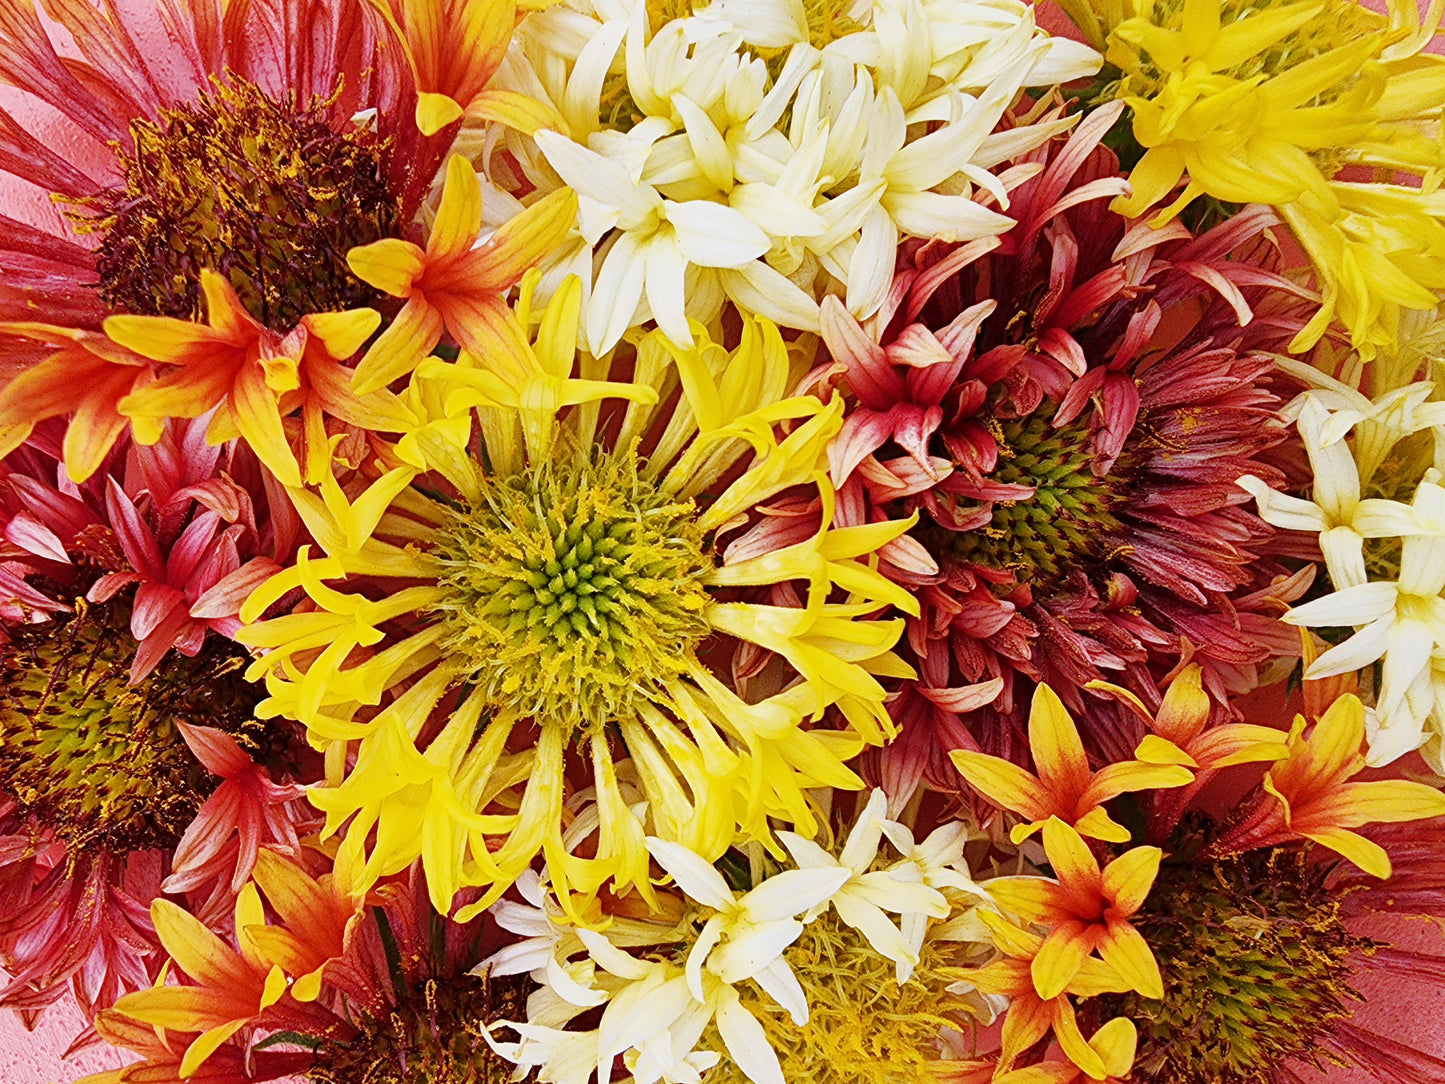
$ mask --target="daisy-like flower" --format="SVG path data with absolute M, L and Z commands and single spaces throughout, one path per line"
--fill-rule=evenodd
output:
M 867 316 L 883 303 L 902 236 L 966 239 L 997 234 L 1010 225 L 1003 213 L 983 206 L 978 192 L 1004 195 L 990 168 L 1057 130 L 1053 122 L 992 135 L 999 117 L 1021 89 L 1091 75 L 1098 56 L 1083 46 L 1036 32 L 1030 8 L 1013 2 L 916 4 L 881 0 L 871 4 L 823 4 L 810 14 L 799 7 L 717 3 L 695 11 L 645 3 L 568 5 L 540 13 L 519 31 L 520 56 L 499 71 L 498 83 L 553 104 L 564 123 L 555 129 L 503 137 L 528 186 L 552 192 L 560 181 L 576 190 L 581 201 L 580 240 L 560 254 L 557 262 L 589 283 L 585 337 L 595 355 L 611 349 L 626 329 L 651 319 L 677 343 L 690 344 L 689 316 L 710 324 L 724 299 L 786 326 L 816 330 L 820 294 L 845 293 L 850 311 Z
M 654 332 L 638 342 L 629 380 L 606 382 L 607 370 L 584 357 L 581 377 L 573 377 L 579 294 L 565 289 L 535 313 L 526 289 L 517 307 L 522 326 L 538 323 L 532 361 L 536 387 L 557 395 L 522 396 L 467 359 L 419 368 L 407 403 L 418 413 L 398 452 L 436 473 L 408 488 L 415 467 L 398 467 L 363 494 L 348 496 L 335 487 L 299 506 L 326 556 L 301 558 L 249 599 L 243 616 L 250 618 L 299 585 L 313 605 L 245 628 L 241 638 L 264 652 L 250 673 L 266 676 L 270 696 L 262 710 L 299 719 L 338 769 L 311 800 L 328 813 L 328 831 L 375 838 L 368 851 L 367 880 L 393 873 L 421 856 L 440 912 L 462 885 L 487 886 L 490 904 L 541 854 L 562 899 L 591 895 L 608 881 L 650 892 L 644 824 L 621 797 L 616 761 L 632 759 L 652 833 L 714 858 L 737 840 L 772 840 L 769 817 L 811 835 L 817 828 L 805 788 L 860 785 L 841 761 L 890 732 L 877 673 L 902 673 L 891 648 L 902 622 L 857 620 L 889 603 L 910 610 L 911 598 L 870 568 L 864 559 L 902 530 L 898 523 L 833 530 L 823 463 L 840 412 L 811 397 L 783 398 L 791 359 L 777 330 L 765 320 L 750 320 L 735 351 L 723 350 L 696 327 L 697 347 L 682 351 Z M 700 657 L 711 637 L 740 640 L 776 657 L 768 694 L 747 698 Z M 569 854 L 563 840 L 569 752 L 582 754 L 602 825 L 594 855 Z M 812 510 L 811 529 L 765 514 L 792 502 Z M 806 728 L 835 704 L 853 726 L 845 731 Z
M 243 889 L 234 935 L 218 939 L 186 912 L 160 901 L 156 905 L 167 948 L 185 980 L 132 994 L 98 1018 L 98 1029 L 114 1044 L 142 1054 L 144 1061 L 87 1081 L 92 1084 L 128 1084 L 297 1077 L 324 1084 L 361 1080 L 392 1084 L 419 1079 L 500 1084 L 511 1076 L 512 1066 L 492 1051 L 486 1032 L 489 1025 L 520 1013 L 527 981 L 463 974 L 481 953 L 481 922 L 453 923 L 431 911 L 419 871 L 414 870 L 367 893 L 357 888 L 360 854 L 343 845 L 332 863 L 308 848 L 297 862 L 263 849 L 255 868 L 255 881 Z M 306 1053 L 277 1052 L 263 1038 L 282 1030 Z M 170 1041 L 160 1045 L 140 1025 L 163 1028 Z
M 93 11 L 87 4 L 50 14 L 29 0 L 15 5 L 0 33 L 0 75 L 21 118 L 48 117 L 35 132 L 6 113 L 2 170 L 23 184 L 10 186 L 0 250 L 7 273 L 0 291 L 0 336 L 12 360 L 0 401 L 0 451 L 15 448 L 39 418 L 72 413 L 66 465 L 76 481 L 90 475 L 129 421 L 145 443 L 159 439 L 159 419 L 214 413 L 212 441 L 243 435 L 281 478 L 299 485 L 290 444 L 303 438 L 281 420 L 299 409 L 312 456 L 327 451 L 324 423 L 375 426 L 377 404 L 350 392 L 348 360 L 376 328 L 384 295 L 354 275 L 345 260 L 349 248 L 402 235 L 418 210 L 466 105 L 492 116 L 505 103 L 484 89 L 514 29 L 513 4 L 404 2 L 397 11 L 359 1 L 267 0 L 226 17 L 199 7 Z
M 528 1019 L 496 1027 L 497 1049 L 546 1081 L 608 1080 L 618 1056 L 638 1084 L 697 1082 L 701 1073 L 728 1084 L 894 1080 L 901 1073 L 945 1079 L 962 1064 L 946 1041 L 974 1019 L 990 1020 L 996 1008 L 960 978 L 958 966 L 981 959 L 988 934 L 974 915 L 986 892 L 974 884 L 960 853 L 945 866 L 927 862 L 939 890 L 909 878 L 919 868 L 910 827 L 879 819 L 884 797 L 875 791 L 848 837 L 849 865 L 830 847 L 823 862 L 806 848 L 807 868 L 779 870 L 756 850 L 751 861 L 732 851 L 717 869 L 688 848 L 653 838 L 648 844 L 682 895 L 682 923 L 654 922 L 651 942 L 642 940 L 642 922 L 551 937 L 549 965 L 532 973 L 544 986 L 528 1001 Z M 921 891 L 937 895 L 930 902 L 909 978 L 899 979 L 891 937 L 872 924 L 844 920 L 864 905 L 911 913 Z M 907 838 L 910 850 L 899 858 L 880 852 L 880 825 Z M 930 834 L 924 850 L 944 860 L 955 826 L 944 825 Z M 531 910 L 532 922 L 556 925 L 562 917 L 560 905 Z M 501 1042 L 504 1029 L 516 1031 L 518 1041 Z M 600 1017 L 583 1020 L 584 1012 L 600 1006 Z M 830 906 L 851 898 L 851 908 Z
M 1445 793 L 1426 784 L 1402 780 L 1350 782 L 1364 768 L 1365 714 L 1359 698 L 1346 695 L 1337 700 L 1305 737 L 1306 721 L 1297 715 L 1288 736 L 1288 755 L 1270 768 L 1263 783 L 1264 794 L 1245 817 L 1211 845 L 1210 855 L 1223 857 L 1293 839 L 1307 839 L 1337 852 L 1366 872 L 1383 879 L 1390 875 L 1389 857 L 1383 848 L 1352 830 L 1365 824 L 1420 820 L 1445 815 Z
M 949 786 L 946 749 L 969 744 L 958 713 L 969 710 L 970 732 L 992 754 L 1006 753 L 1032 684 L 1046 682 L 1078 713 L 1090 681 L 1111 680 L 1155 704 L 1157 681 L 1189 656 L 1202 665 L 1206 685 L 1220 702 L 1255 685 L 1260 664 L 1297 650 L 1297 638 L 1277 621 L 1278 603 L 1305 590 L 1308 571 L 1288 580 L 1270 554 L 1273 530 L 1247 509 L 1234 480 L 1247 472 L 1282 488 L 1286 476 L 1270 462 L 1273 447 L 1289 439 L 1272 382 L 1274 357 L 1301 316 L 1298 290 L 1273 272 L 1255 238 L 1271 221 L 1264 210 L 1245 212 L 1197 239 L 1176 222 L 1164 231 L 1126 222 L 1100 202 L 1124 189 L 1113 156 L 1098 144 L 1118 113 L 1105 107 L 1086 116 L 1073 134 L 1020 160 L 1039 172 L 1010 192 L 1018 226 L 997 240 L 917 246 L 893 286 L 890 305 L 864 325 L 825 300 L 822 333 L 833 359 L 812 378 L 843 393 L 849 411 L 829 457 L 843 522 L 859 523 L 916 513 L 919 523 L 883 554 L 882 571 L 917 590 L 924 613 L 909 625 L 908 649 L 921 674 L 892 707 L 905 735 L 882 755 L 882 773 Z M 1090 737 L 1109 759 L 1124 759 L 1138 743 L 1134 726 L 1111 721 L 1109 707 L 1090 711 Z
M 273 780 L 269 768 L 254 762 L 283 754 L 288 734 L 252 717 L 261 693 L 242 677 L 246 654 L 229 639 L 242 598 L 289 560 L 300 526 L 278 486 L 268 487 L 257 461 L 241 446 L 207 447 L 199 422 L 170 425 L 156 445 L 118 448 L 107 467 L 80 486 L 70 484 L 60 463 L 60 427 L 45 422 L 29 442 L 0 462 L 0 528 L 11 592 L 0 653 L 0 745 L 7 840 L 0 877 L 7 903 L 0 953 L 13 977 L 4 997 L 22 1006 L 44 1005 L 69 988 L 87 1014 L 151 980 L 160 962 L 147 907 L 163 888 L 194 895 L 207 919 L 228 913 L 260 843 L 295 846 L 301 787 Z
M 1445 285 L 1445 206 L 1429 181 L 1445 162 L 1439 142 L 1428 133 L 1445 105 L 1445 58 L 1419 53 L 1438 25 L 1439 8 L 1424 27 L 1413 1 L 1391 2 L 1384 16 L 1348 0 L 1220 4 L 1217 0 L 1192 0 L 1183 4 L 1136 4 L 1132 18 L 1096 20 L 1106 5 L 1070 3 L 1097 37 L 1106 32 L 1107 96 L 1127 102 L 1133 112 L 1133 136 L 1146 150 L 1130 177 L 1134 192 L 1117 205 L 1122 212 L 1137 216 L 1187 182 L 1178 197 L 1150 220 L 1160 226 L 1201 195 L 1233 203 L 1262 203 L 1276 206 L 1312 260 L 1324 299 L 1319 311 L 1291 345 L 1302 350 L 1317 341 L 1334 319 L 1344 323 L 1356 348 L 1366 357 L 1395 345 L 1402 311 L 1435 309 Z M 1340 172 L 1349 166 L 1370 166 L 1394 182 L 1346 180 Z

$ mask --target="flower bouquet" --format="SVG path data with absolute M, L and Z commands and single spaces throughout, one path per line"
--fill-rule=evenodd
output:
M 1065 0 L 1050 13 L 999 0 L 0 0 L 0 1002 L 30 1027 L 60 1001 L 81 1011 L 72 1049 L 109 1045 L 130 1058 L 87 1084 L 295 1080 L 334 1084 L 1126 1084 L 1298 1084 L 1351 1069 L 1388 1084 L 1438 1084 L 1445 1058 L 1369 1023 L 1371 976 L 1445 982 L 1445 946 L 1389 934 L 1410 916 L 1445 919 L 1445 133 L 1439 2 L 1372 12 L 1350 0 Z

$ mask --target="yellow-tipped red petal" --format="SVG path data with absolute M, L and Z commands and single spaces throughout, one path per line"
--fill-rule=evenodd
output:
M 1089 783 L 1091 773 L 1077 728 L 1058 696 L 1044 683 L 1036 687 L 1032 702 L 1028 726 L 1030 748 L 1039 777 L 1047 789 L 1068 800 L 1082 793 Z
M 1141 934 L 1127 922 L 1111 920 L 1096 942 L 1100 957 L 1129 984 L 1131 988 L 1147 998 L 1162 999 L 1164 992 L 1157 961 Z
M 1063 901 L 1063 892 L 1059 885 L 1037 877 L 1003 877 L 990 879 L 988 887 L 989 894 L 997 905 L 1005 911 L 1019 916 L 1032 923 L 1051 925 L 1070 917 L 1071 913 Z
M 1066 904 L 1079 913 L 1097 901 L 1101 890 L 1101 871 L 1095 858 L 1077 830 L 1056 817 L 1051 817 L 1043 827 L 1043 841 L 1046 855 L 1063 891 Z
M 221 988 L 250 984 L 254 978 L 233 951 L 202 923 L 176 904 L 164 899 L 155 899 L 149 909 L 158 938 L 176 965 L 198 983 Z
M 1192 743 L 1191 750 L 1202 766 L 1212 770 L 1244 763 L 1280 760 L 1289 754 L 1285 733 L 1269 727 L 1250 724 L 1235 723 L 1222 725 L 1208 730 Z
M 1031 964 L 1031 975 L 1036 993 L 1041 999 L 1048 1000 L 1061 995 L 1078 973 L 1084 961 L 1094 949 L 1096 937 L 1095 928 L 1071 919 L 1060 923 L 1049 933 Z
M 1445 815 L 1445 793 L 1434 787 L 1410 781 L 1390 780 L 1372 782 L 1344 784 L 1303 806 L 1296 804 L 1295 815 L 1299 822 L 1307 823 L 1326 818 L 1332 825 L 1344 828 L 1354 828 L 1365 824 L 1408 821 Z
M 461 119 L 465 112 L 461 104 L 445 94 L 433 92 L 419 92 L 415 114 L 417 126 L 423 135 L 432 136 L 450 124 Z
M 1040 1000 L 1030 992 L 1014 998 L 1005 1017 L 1000 1037 L 999 1068 L 1005 1068 L 1046 1035 L 1052 1025 L 1056 1014 L 1052 1004 Z
M 1102 894 L 1111 901 L 1116 913 L 1126 917 L 1134 914 L 1144 902 L 1157 875 L 1163 851 L 1156 847 L 1137 847 L 1108 863 L 1102 874 Z
M 949 755 L 956 767 L 970 786 L 1002 808 L 1018 812 L 1031 819 L 1040 819 L 1052 814 L 1054 807 L 1038 778 L 1011 762 L 985 754 L 964 750 L 954 750 Z

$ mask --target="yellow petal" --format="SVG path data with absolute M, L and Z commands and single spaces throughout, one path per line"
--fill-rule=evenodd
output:
M 1053 810 L 1053 805 L 1038 779 L 1030 773 L 1008 761 L 981 753 L 964 750 L 954 750 L 948 755 L 969 785 L 1000 807 L 1021 813 L 1032 819 L 1040 819 L 1048 816 Z
M 1157 875 L 1163 851 L 1156 847 L 1139 847 L 1130 850 L 1108 864 L 1102 874 L 1102 890 L 1104 895 L 1113 902 L 1116 911 L 1125 916 L 1133 915 L 1144 902 Z
M 1090 771 L 1078 730 L 1063 703 L 1047 684 L 1039 684 L 1033 696 L 1028 724 L 1029 745 L 1039 777 L 1044 786 L 1066 805 L 1078 797 L 1089 784 Z
M 1060 996 L 1076 975 L 1085 960 L 1093 950 L 1095 939 L 1092 928 L 1076 920 L 1066 920 L 1052 930 L 1031 963 L 1031 974 L 1036 993 L 1044 1001 Z
M 387 238 L 365 245 L 351 248 L 347 255 L 347 262 L 352 273 L 362 280 L 392 296 L 409 297 L 414 283 L 422 274 L 426 265 L 425 252 L 414 244 L 397 238 Z
M 1162 999 L 1164 995 L 1162 980 L 1155 957 L 1141 934 L 1127 922 L 1110 920 L 1104 934 L 1097 940 L 1100 957 L 1121 976 L 1136 991 L 1147 998 Z
M 1196 760 L 1189 754 L 1170 741 L 1156 734 L 1149 734 L 1144 737 L 1134 754 L 1137 760 L 1150 764 L 1177 765 L 1194 768 L 1199 766 Z
M 434 92 L 419 92 L 416 110 L 416 124 L 424 136 L 432 136 L 450 124 L 460 119 L 464 113 L 462 106 L 446 95 Z
M 1303 833 L 1305 837 L 1340 854 L 1368 874 L 1381 879 L 1387 879 L 1391 873 L 1391 865 L 1387 852 L 1377 844 L 1353 832 L 1340 828 L 1325 828 L 1319 830 Z

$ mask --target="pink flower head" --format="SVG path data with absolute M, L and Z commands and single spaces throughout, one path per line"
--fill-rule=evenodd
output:
M 1298 647 L 1274 616 L 1308 581 L 1283 577 L 1274 531 L 1250 511 L 1235 479 L 1249 472 L 1283 487 L 1276 448 L 1287 439 L 1271 353 L 1283 349 L 1306 317 L 1304 292 L 1274 271 L 1261 234 L 1273 221 L 1263 209 L 1247 209 L 1196 238 L 1179 222 L 1157 231 L 1109 212 L 1106 199 L 1127 190 L 1113 155 L 1098 144 L 1118 112 L 1105 107 L 1018 164 L 1008 210 L 1019 225 L 999 238 L 967 243 L 917 242 L 906 248 L 887 305 L 861 326 L 833 300 L 823 304 L 822 335 L 834 361 L 811 374 L 808 385 L 842 391 L 851 409 L 829 452 L 842 522 L 920 516 L 917 526 L 882 552 L 884 574 L 915 589 L 923 607 L 905 639 L 919 678 L 899 692 L 892 709 L 898 722 L 926 730 L 883 752 L 883 774 L 907 790 L 923 774 L 934 786 L 959 787 L 939 745 L 965 745 L 959 714 L 982 747 L 1009 756 L 1021 732 L 1019 712 L 1035 683 L 1046 682 L 1079 714 L 1087 682 L 1108 678 L 1157 706 L 1159 681 L 1190 658 L 1204 668 L 1206 685 L 1219 701 L 1253 686 L 1258 665 Z M 1111 705 L 1098 705 L 1094 747 L 1114 759 L 1130 754 L 1139 734 Z

